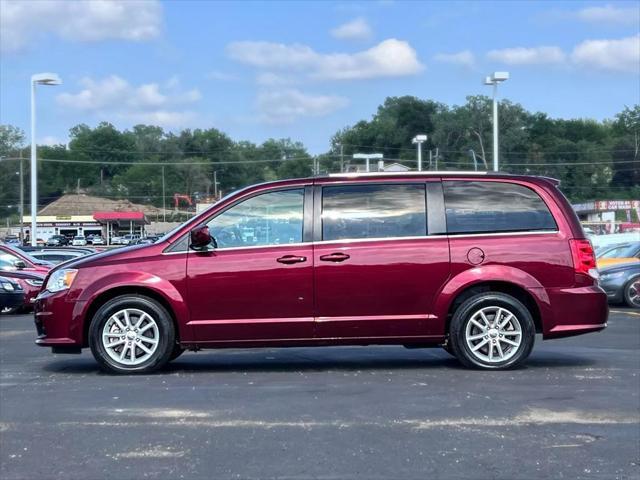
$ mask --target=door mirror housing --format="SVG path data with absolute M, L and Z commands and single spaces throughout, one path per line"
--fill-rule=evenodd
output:
M 27 267 L 26 263 L 22 260 L 15 260 L 14 262 L 14 266 L 19 270 L 21 270 L 27 268 Z
M 201 224 L 194 228 L 190 232 L 190 247 L 195 250 L 199 250 L 204 251 L 209 250 L 209 246 L 212 245 L 214 249 L 217 245 L 215 239 L 210 235 L 209 227 L 205 224 Z

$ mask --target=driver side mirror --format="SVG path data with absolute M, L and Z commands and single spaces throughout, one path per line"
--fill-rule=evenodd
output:
M 17 269 L 21 270 L 27 268 L 27 266 L 25 262 L 21 260 L 16 260 L 14 261 L 14 265 Z
M 205 251 L 208 250 L 209 245 L 212 244 L 214 249 L 217 247 L 217 243 L 210 233 L 208 225 L 202 224 L 197 226 L 190 231 L 190 247 L 195 250 Z

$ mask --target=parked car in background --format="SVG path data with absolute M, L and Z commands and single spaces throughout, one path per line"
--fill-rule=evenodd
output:
M 640 261 L 640 241 L 632 242 L 623 243 L 602 248 L 597 253 L 597 260 L 598 268 L 604 268 L 613 265 Z
M 101 236 L 94 236 L 92 240 L 92 245 L 104 245 L 106 244 L 105 239 Z
M 46 245 L 47 246 L 65 246 L 69 244 L 69 240 L 66 236 L 62 235 L 54 235 L 47 240 Z
M 24 291 L 19 283 L 9 278 L 0 275 L 0 313 L 13 313 L 23 306 L 24 302 Z
M 124 245 L 127 245 L 134 244 L 140 239 L 140 235 L 136 234 L 128 234 L 123 237 L 122 238 L 120 243 Z
M 93 253 L 88 251 L 70 249 L 66 248 L 62 249 L 44 249 L 30 252 L 30 255 L 35 258 L 40 260 L 44 260 L 56 265 L 63 262 L 81 257 Z
M 88 346 L 103 369 L 118 373 L 155 371 L 186 349 L 291 346 L 399 344 L 410 348 L 442 346 L 468 367 L 500 370 L 521 364 L 531 352 L 537 332 L 547 340 L 603 330 L 607 324 L 607 297 L 597 283 L 594 251 L 571 207 L 553 179 L 493 173 L 419 173 L 349 174 L 275 182 L 252 186 L 235 193 L 180 226 L 155 243 L 111 250 L 67 263 L 52 270 L 36 301 L 37 345 L 53 348 L 54 353 L 77 353 Z
M 11 247 L 6 245 L 0 245 L 0 270 L 22 270 L 36 272 L 47 273 L 53 266 L 53 264 L 44 260 L 40 260 L 33 257 L 26 252 L 20 249 Z
M 113 245 L 120 245 L 122 242 L 122 237 L 120 236 L 112 236 L 110 240 L 110 244 Z
M 138 244 L 150 244 L 154 243 L 160 238 L 159 236 L 151 235 L 143 238 L 141 238 L 135 243 Z
M 633 308 L 640 308 L 640 262 L 633 262 L 622 264 L 615 264 L 599 270 L 600 274 L 599 284 L 607 294 L 608 300 L 612 303 L 624 303 Z
M 87 244 L 86 238 L 84 236 L 78 235 L 73 238 L 72 243 L 73 246 L 86 246 Z
M 36 298 L 42 288 L 45 277 L 45 274 L 40 272 L 33 272 L 22 270 L 16 271 L 0 271 L 0 275 L 11 279 L 20 285 L 24 293 L 24 302 L 19 310 L 24 311 L 31 311 Z
M 4 238 L 4 242 L 8 245 L 14 245 L 12 246 L 19 245 L 21 243 L 18 236 L 14 235 L 8 235 Z

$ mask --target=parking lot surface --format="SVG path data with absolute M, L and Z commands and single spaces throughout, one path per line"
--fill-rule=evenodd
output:
M 145 376 L 111 376 L 100 372 L 88 351 L 78 356 L 56 355 L 35 346 L 31 315 L 0 316 L 0 479 L 253 478 L 368 479 L 513 478 L 640 478 L 640 314 L 627 310 L 614 308 L 605 332 L 537 344 L 525 367 L 512 371 L 492 372 L 465 370 L 442 349 L 407 350 L 401 347 L 345 347 L 206 351 L 185 354 L 160 374 Z

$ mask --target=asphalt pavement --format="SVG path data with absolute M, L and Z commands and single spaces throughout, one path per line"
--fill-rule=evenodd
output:
M 81 355 L 56 355 L 34 345 L 35 333 L 30 315 L 0 316 L 0 479 L 178 479 L 183 478 L 246 479 L 521 479 L 546 478 L 640 479 L 640 311 L 613 309 L 608 330 L 563 340 L 539 341 L 524 368 L 501 372 L 467 371 L 442 349 L 407 350 L 401 347 L 346 347 L 202 351 L 183 355 L 160 374 L 144 376 L 112 376 L 100 372 L 88 350 Z

